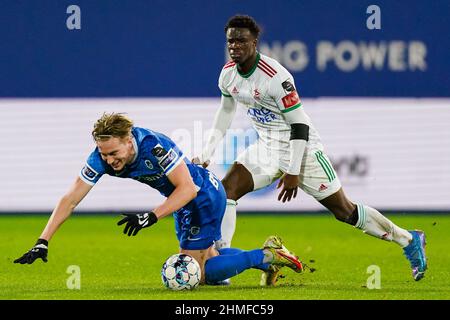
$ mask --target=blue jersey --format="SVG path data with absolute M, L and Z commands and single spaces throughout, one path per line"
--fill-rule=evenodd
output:
M 163 134 L 147 129 L 137 127 L 133 127 L 132 132 L 133 138 L 133 143 L 136 153 L 136 157 L 132 163 L 125 166 L 123 170 L 119 172 L 114 171 L 102 158 L 97 147 L 90 155 L 85 165 L 80 173 L 80 178 L 88 184 L 93 185 L 100 179 L 103 174 L 106 174 L 120 178 L 130 178 L 148 185 L 157 190 L 167 198 L 173 191 L 174 187 L 166 176 L 181 162 L 184 161 L 189 170 L 194 183 L 197 187 L 197 192 L 201 191 L 205 177 L 208 179 L 208 171 L 197 165 L 193 164 L 185 157 L 180 149 L 175 144 L 172 140 Z
M 190 162 L 172 140 L 166 136 L 148 129 L 133 127 L 132 132 L 133 138 L 133 145 L 136 151 L 136 156 L 133 162 L 125 166 L 121 172 L 116 172 L 102 159 L 97 147 L 90 155 L 80 174 L 80 178 L 89 185 L 93 185 L 105 174 L 121 178 L 130 178 L 145 184 L 159 191 L 164 196 L 168 198 L 175 188 L 167 177 L 181 162 L 186 163 L 193 181 L 197 188 L 197 196 L 191 201 L 174 213 L 176 234 L 182 249 L 197 250 L 209 248 L 213 243 L 221 238 L 221 222 L 225 211 L 226 201 L 226 194 L 222 184 L 210 171 Z

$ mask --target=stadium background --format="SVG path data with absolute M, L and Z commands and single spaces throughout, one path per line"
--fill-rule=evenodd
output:
M 263 30 L 260 40 L 260 51 L 276 58 L 292 72 L 307 112 L 320 133 L 325 147 L 349 196 L 354 199 L 386 211 L 399 212 L 448 212 L 450 208 L 448 185 L 450 178 L 450 101 L 448 21 L 450 10 L 449 1 L 252 1 L 41 1 L 1 1 L 0 56 L 0 135 L 2 139 L 0 213 L 51 212 L 58 199 L 70 186 L 94 146 L 89 134 L 93 123 L 104 111 L 127 112 L 139 125 L 165 133 L 182 146 L 188 157 L 198 155 L 219 104 L 218 76 L 226 58 L 223 27 L 229 17 L 236 13 L 250 14 L 259 22 Z M 79 212 L 146 211 L 161 200 L 157 192 L 132 181 L 104 177 L 78 208 Z M 274 186 L 241 199 L 238 210 L 261 212 L 301 212 L 323 210 L 318 204 L 302 193 L 298 199 L 286 205 L 276 201 Z M 212 170 L 222 178 L 228 164 L 250 141 L 243 138 L 246 132 L 252 136 L 250 124 L 241 108 L 223 145 L 218 150 Z M 366 27 L 368 5 L 377 4 L 381 10 L 381 30 L 371 30 Z M 74 15 L 70 5 L 77 5 L 80 10 L 80 29 L 70 29 Z

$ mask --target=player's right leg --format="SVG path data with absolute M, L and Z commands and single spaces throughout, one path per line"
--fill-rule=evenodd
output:
M 246 194 L 252 191 L 254 187 L 253 179 L 251 174 L 242 164 L 235 162 L 229 170 L 222 181 L 222 183 L 225 189 L 227 199 L 226 202 L 226 207 L 222 222 L 221 229 L 222 238 L 216 242 L 216 249 L 229 248 L 236 228 L 236 212 L 237 200 Z
M 227 204 L 225 213 L 222 224 L 222 239 L 216 243 L 216 249 L 229 248 L 231 245 L 231 241 L 235 231 L 236 221 L 236 210 L 237 200 L 249 192 L 260 189 L 269 185 L 281 176 L 278 161 L 270 158 L 268 150 L 258 142 L 249 147 L 242 153 L 238 157 L 222 181 L 227 195 Z
M 217 251 L 213 246 L 204 251 L 206 254 L 201 256 L 203 277 L 205 283 L 214 285 L 222 282 L 250 268 L 254 268 L 269 272 L 269 270 L 278 270 L 283 267 L 287 267 L 297 272 L 303 271 L 303 263 L 293 253 L 289 252 L 283 244 L 280 238 L 276 236 L 272 236 L 266 241 L 263 249 L 257 249 L 248 251 L 235 248 L 227 248 Z M 198 256 L 196 252 L 185 252 L 194 256 Z M 272 282 L 266 285 L 273 285 L 275 281 Z

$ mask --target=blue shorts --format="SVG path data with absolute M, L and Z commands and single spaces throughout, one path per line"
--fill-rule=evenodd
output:
M 212 183 L 209 178 L 204 179 L 203 185 L 196 198 L 194 199 L 185 206 L 174 213 L 176 233 L 181 249 L 192 250 L 200 250 L 209 248 L 216 241 L 221 239 L 221 225 L 226 206 L 226 194 L 222 184 L 211 172 L 211 175 L 217 183 Z

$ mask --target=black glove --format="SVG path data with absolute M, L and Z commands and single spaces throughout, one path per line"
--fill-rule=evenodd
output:
M 36 259 L 40 258 L 45 262 L 47 262 L 48 246 L 48 241 L 44 239 L 38 239 L 34 247 L 26 253 L 21 257 L 15 260 L 14 263 L 27 264 L 32 264 Z
M 142 229 L 150 226 L 157 222 L 157 218 L 154 212 L 149 213 L 135 214 L 123 214 L 125 217 L 116 224 L 121 225 L 127 223 L 124 229 L 123 233 L 129 236 L 133 235 L 134 237 L 138 232 L 138 231 Z

